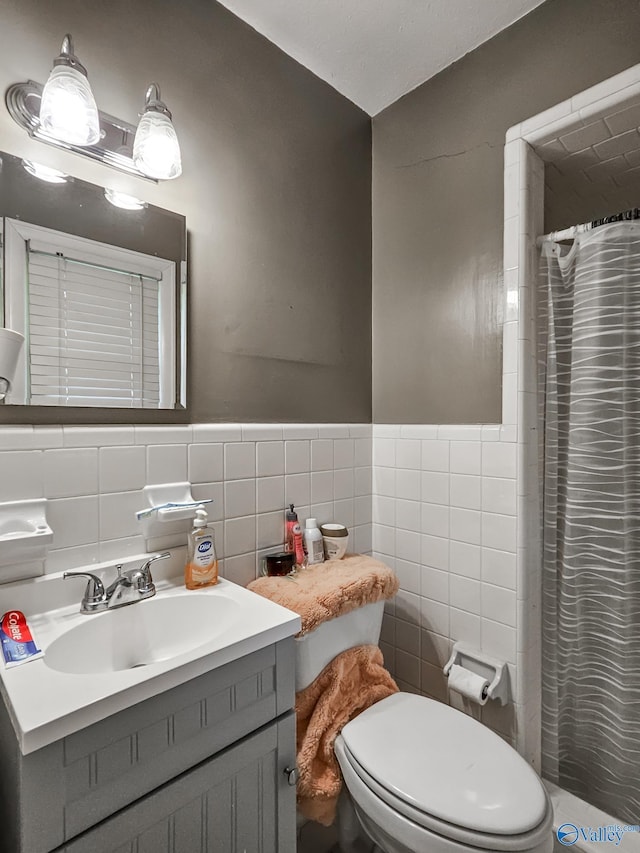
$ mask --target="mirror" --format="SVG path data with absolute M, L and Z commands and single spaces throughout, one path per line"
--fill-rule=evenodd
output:
M 4 404 L 112 408 L 176 409 L 186 407 L 186 217 L 148 204 L 138 209 L 126 208 L 131 199 L 69 176 L 60 177 L 17 157 L 0 152 L 0 235 L 2 247 L 0 289 L 0 325 L 25 334 L 26 339 L 16 376 Z

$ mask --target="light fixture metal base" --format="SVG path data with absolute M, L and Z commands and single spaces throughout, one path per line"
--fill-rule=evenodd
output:
M 30 80 L 25 82 L 13 84 L 7 91 L 5 97 L 6 106 L 13 119 L 33 138 L 45 143 L 83 155 L 120 171 L 157 183 L 158 181 L 146 175 L 136 168 L 133 162 L 133 146 L 136 130 L 134 125 L 99 110 L 101 138 L 95 145 L 83 147 L 59 140 L 44 133 L 40 127 L 39 113 L 43 85 Z

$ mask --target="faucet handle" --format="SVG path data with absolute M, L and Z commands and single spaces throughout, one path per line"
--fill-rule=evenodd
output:
M 89 579 L 81 603 L 80 611 L 83 613 L 90 613 L 106 607 L 106 598 L 104 586 L 101 579 L 97 575 L 87 572 L 63 572 L 63 578 L 85 577 Z
M 150 567 L 151 563 L 157 560 L 165 559 L 171 556 L 171 552 L 165 552 L 161 554 L 157 555 L 150 558 L 140 567 L 139 571 L 147 573 L 150 575 Z
M 139 578 L 138 583 L 138 588 L 141 593 L 147 593 L 152 596 L 155 592 L 155 588 L 150 568 L 152 562 L 159 560 L 168 558 L 171 556 L 170 552 L 165 552 L 163 553 L 149 558 L 136 572 Z

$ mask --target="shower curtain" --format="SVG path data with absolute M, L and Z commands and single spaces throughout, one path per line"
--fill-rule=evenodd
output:
M 542 470 L 543 582 L 543 775 L 629 825 L 640 823 L 640 222 L 620 222 L 579 234 L 570 248 L 546 242 L 541 256 L 539 301 L 540 457 Z

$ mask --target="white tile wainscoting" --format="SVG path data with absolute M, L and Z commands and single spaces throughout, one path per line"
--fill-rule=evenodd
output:
M 141 489 L 146 485 L 189 480 L 195 499 L 214 498 L 209 508 L 224 576 L 243 585 L 255 577 L 261 553 L 283 544 L 284 535 L 284 506 L 294 502 L 302 523 L 307 516 L 316 516 L 320 522 L 337 520 L 350 527 L 352 549 L 370 553 L 372 540 L 371 513 L 371 425 L 337 424 L 280 425 L 270 424 L 199 424 L 191 426 L 125 426 L 103 427 L 50 426 L 0 427 L 0 501 L 47 497 L 47 516 L 55 535 L 43 571 L 54 572 L 92 563 L 116 560 L 145 552 L 145 543 L 134 513 L 146 506 Z
M 516 705 L 502 708 L 492 701 L 481 709 L 449 691 L 442 670 L 455 640 L 464 641 L 508 662 L 516 701 L 517 540 L 516 536 L 517 478 L 517 447 L 515 426 L 486 425 L 482 426 L 373 425 L 373 554 L 396 569 L 401 588 L 394 602 L 387 607 L 383 626 L 382 645 L 386 660 L 402 689 L 421 693 L 452 704 L 480 718 L 514 744 L 516 733 Z
M 283 508 L 295 502 L 301 520 L 312 514 L 320 521 L 338 520 L 350 527 L 354 551 L 374 552 L 397 571 L 402 589 L 386 615 L 381 643 L 389 666 L 403 688 L 448 700 L 442 669 L 453 640 L 465 640 L 509 661 L 514 686 L 516 655 L 515 479 L 516 469 L 516 425 L 450 426 L 315 424 L 198 424 L 191 426 L 29 426 L 0 428 L 0 501 L 46 497 L 48 518 L 54 530 L 54 542 L 43 571 L 53 572 L 144 553 L 146 547 L 134 512 L 145 505 L 141 491 L 145 485 L 189 480 L 195 498 L 215 498 L 208 512 L 214 526 L 223 575 L 243 585 L 255 577 L 261 553 L 283 543 Z M 491 703 L 482 710 L 482 719 L 513 742 L 515 731 L 514 706 L 503 710 Z M 509 323 L 504 333 L 515 343 Z M 473 706 L 464 709 L 477 715 L 479 709 Z

